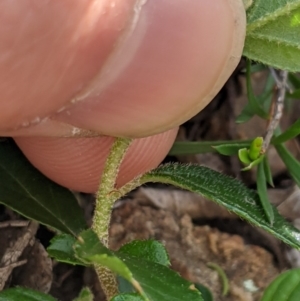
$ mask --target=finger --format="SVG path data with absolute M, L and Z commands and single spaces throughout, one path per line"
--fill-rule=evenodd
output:
M 94 1 L 68 0 L 55 1 L 41 0 L 2 0 L 0 6 L 0 89 L 1 93 L 0 104 L 0 134 L 19 127 L 26 127 L 32 124 L 37 124 L 46 116 L 58 110 L 84 88 L 97 74 L 112 51 L 119 36 L 124 29 L 134 10 L 134 0 Z
M 74 103 L 53 117 L 57 120 L 71 124 L 77 127 L 89 129 L 110 135 L 140 137 L 157 133 L 171 128 L 185 121 L 204 108 L 221 88 L 240 60 L 243 45 L 245 29 L 245 14 L 242 1 L 206 0 L 201 1 L 163 0 L 151 0 L 144 3 L 139 9 L 139 15 L 133 29 L 122 39 L 118 49 L 111 56 L 104 67 L 90 85 L 73 99 Z
M 110 137 L 84 138 L 49 138 L 45 137 L 37 138 L 33 137 L 29 138 L 20 137 L 15 139 L 16 142 L 30 161 L 35 166 L 47 176 L 56 182 L 62 185 L 75 190 L 85 192 L 95 192 L 99 186 L 102 170 L 110 148 L 115 138 Z M 176 137 L 177 128 L 158 135 L 145 138 L 135 139 L 122 163 L 117 183 L 119 187 L 129 181 L 136 176 L 157 166 L 163 159 L 171 147 Z
M 29 95 L 32 103 L 38 103 L 30 114 L 33 122 L 39 123 L 39 117 L 46 114 L 37 115 L 46 101 L 48 111 L 53 111 L 51 117 L 41 122 L 38 126 L 9 135 L 32 135 L 71 136 L 85 135 L 88 129 L 105 135 L 140 137 L 158 133 L 178 125 L 194 115 L 206 105 L 220 89 L 239 61 L 243 45 L 245 30 L 245 12 L 241 1 L 231 0 L 200 1 L 164 0 L 135 1 L 135 7 L 132 1 L 114 1 L 118 14 L 115 19 L 121 14 L 124 20 L 112 25 L 102 17 L 104 10 L 98 9 L 91 13 L 92 7 L 86 4 L 90 10 L 82 8 L 83 4 L 76 4 L 75 20 L 64 30 L 65 24 L 60 23 L 61 31 L 66 32 L 58 42 L 47 32 L 52 38 L 53 50 L 50 54 L 42 45 L 38 57 L 38 79 L 34 90 L 20 89 L 21 96 Z M 21 80 L 29 87 L 28 78 L 35 82 L 37 74 L 23 74 L 22 78 L 16 77 Z M 77 24 L 86 24 L 90 13 L 95 19 L 95 27 L 88 27 Z M 104 33 L 99 29 L 104 27 L 112 30 L 104 32 L 113 37 L 106 43 L 102 41 Z M 116 39 L 116 28 L 127 18 L 127 22 Z M 71 43 L 74 35 L 79 36 L 78 43 Z M 104 47 L 107 51 L 101 57 L 98 53 Z M 56 52 L 64 54 L 57 61 Z M 45 44 L 45 36 L 41 36 L 41 44 Z M 6 119 L 13 120 L 11 112 Z M 19 113 L 27 112 L 23 106 Z M 98 1 L 98 4 L 112 1 Z M 130 13 L 124 13 L 125 7 Z M 32 46 L 30 54 L 35 52 Z M 26 120 L 22 125 L 28 125 Z M 85 34 L 79 35 L 83 30 Z M 46 89 L 40 90 L 44 85 Z M 82 15 L 78 12 L 82 9 Z

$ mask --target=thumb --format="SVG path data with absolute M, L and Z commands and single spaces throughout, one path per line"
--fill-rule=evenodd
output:
M 3 95 L 0 100 L 0 132 L 14 136 L 30 135 L 71 136 L 88 130 L 107 135 L 141 137 L 168 131 L 162 134 L 138 140 L 140 147 L 131 146 L 134 156 L 125 160 L 123 166 L 131 164 L 138 167 L 130 174 L 125 168 L 123 173 L 128 175 L 125 182 L 137 174 L 157 165 L 171 146 L 176 130 L 170 130 L 194 115 L 206 105 L 219 90 L 238 63 L 242 52 L 245 30 L 245 12 L 241 0 L 185 0 L 147 0 L 90 1 L 68 0 L 60 1 L 34 0 L 29 1 L 3 0 L 1 4 L 0 17 L 0 52 L 3 56 L 0 62 L 0 88 Z M 99 153 L 104 159 L 109 149 L 106 138 L 74 139 L 27 138 L 21 137 L 15 139 L 31 161 L 47 175 L 59 183 L 83 191 L 95 191 L 103 167 L 100 163 L 96 169 L 94 156 Z M 76 181 L 76 176 L 81 174 L 85 176 Z M 89 186 L 85 181 L 95 184 Z

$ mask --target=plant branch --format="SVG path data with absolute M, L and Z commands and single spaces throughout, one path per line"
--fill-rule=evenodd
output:
M 98 191 L 96 197 L 96 203 L 92 227 L 98 237 L 107 248 L 109 244 L 109 229 L 113 205 L 118 198 L 118 194 L 114 193 L 116 190 L 115 185 L 121 163 L 132 140 L 130 139 L 116 138 L 105 164 Z M 108 300 L 109 300 L 118 293 L 118 288 L 115 276 L 111 271 L 99 265 L 95 265 L 95 267 L 99 280 Z
M 108 248 L 109 232 L 108 234 L 111 215 L 111 213 L 114 203 L 118 198 L 118 194 L 114 193 L 116 190 L 115 186 L 117 177 L 121 163 L 128 148 L 132 140 L 130 139 L 117 138 L 114 143 L 112 147 L 109 155 L 107 159 L 101 179 L 101 181 L 96 197 L 96 203 L 92 227 L 95 232 L 104 245 Z
M 268 126 L 266 133 L 264 137 L 264 141 L 262 146 L 261 153 L 264 154 L 267 150 L 269 146 L 274 133 L 279 123 L 282 116 L 284 105 L 284 101 L 286 92 L 287 82 L 288 72 L 286 71 L 282 71 L 281 69 L 278 76 L 276 81 L 277 85 L 277 90 L 276 97 L 273 104 L 273 108 Z

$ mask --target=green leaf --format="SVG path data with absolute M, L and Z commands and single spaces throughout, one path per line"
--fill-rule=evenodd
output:
M 263 157 L 262 155 L 261 157 L 261 150 L 263 143 L 263 138 L 261 137 L 256 137 L 251 143 L 249 149 L 245 148 L 241 149 L 239 149 L 238 154 L 238 156 L 241 162 L 247 165 L 246 167 L 241 170 L 245 171 L 249 170 L 253 167 L 257 165 L 262 161 Z
M 249 165 L 242 169 L 242 171 L 246 171 L 251 169 L 255 166 L 257 165 L 263 160 L 264 156 L 261 156 L 256 159 L 257 160 L 252 161 Z
M 82 289 L 78 297 L 72 301 L 93 301 L 94 299 L 94 297 L 92 291 L 88 288 L 86 287 Z
M 83 265 L 85 266 L 86 264 L 82 262 L 78 259 L 75 257 L 75 253 L 73 249 L 73 246 L 76 241 L 76 238 L 68 234 L 62 234 L 56 236 L 50 241 L 50 245 L 47 249 L 48 254 L 52 257 L 56 259 L 58 261 L 74 265 Z
M 249 157 L 251 160 L 255 160 L 259 158 L 261 150 L 263 143 L 263 138 L 261 137 L 256 137 L 252 142 L 250 145 L 249 152 Z
M 134 293 L 135 291 L 135 290 L 131 283 L 127 281 L 127 280 L 120 276 L 117 276 L 118 288 L 120 293 Z
M 263 161 L 264 171 L 267 183 L 273 187 L 274 187 L 273 179 L 270 166 L 268 161 L 268 157 L 266 156 L 264 156 Z
M 177 155 L 192 154 L 209 153 L 216 152 L 216 149 L 226 144 L 234 145 L 236 144 L 241 146 L 239 148 L 246 146 L 250 144 L 252 140 L 238 140 L 236 141 L 215 141 L 193 142 L 175 142 L 171 149 L 169 153 L 169 155 Z
M 265 111 L 261 105 L 258 98 L 255 96 L 252 88 L 251 79 L 251 64 L 250 60 L 247 60 L 246 77 L 247 91 L 247 95 L 249 103 L 249 105 L 252 111 L 253 112 L 259 116 L 264 119 L 268 119 L 269 116 L 267 112 L 265 112 Z
M 80 240 L 76 241 L 73 247 L 75 252 L 75 256 L 80 260 L 88 264 L 92 264 L 95 263 L 99 264 L 108 268 L 112 271 L 121 276 L 127 280 L 132 283 L 133 279 L 132 273 L 125 264 L 100 242 L 96 234 L 90 229 L 85 231 L 79 234 Z
M 0 292 L 0 301 L 57 301 L 56 299 L 49 295 L 40 292 L 25 288 L 17 287 L 15 288 L 11 288 Z
M 257 180 L 256 178 L 257 185 L 257 189 L 260 200 L 266 216 L 271 226 L 274 222 L 274 215 L 273 208 L 270 202 L 269 201 L 267 192 L 266 179 L 264 165 L 262 161 L 258 166 L 257 171 Z
M 255 114 L 248 102 L 247 103 L 240 114 L 241 115 L 238 115 L 235 121 L 235 122 L 239 124 L 244 123 L 250 120 Z
M 300 119 L 298 119 L 294 124 L 289 127 L 286 131 L 273 139 L 272 140 L 272 144 L 278 144 L 283 143 L 294 138 L 300 134 Z
M 82 211 L 72 193 L 68 190 L 56 184 L 48 179 L 32 166 L 17 147 L 11 140 L 6 140 L 0 143 L 0 202 L 10 208 L 16 211 L 27 218 L 35 220 L 45 225 L 60 231 L 76 235 L 86 227 Z
M 255 97 L 254 101 L 257 102 L 257 105 L 263 107 L 261 108 L 264 112 L 269 110 L 270 105 L 271 103 L 274 90 L 274 84 L 275 82 L 273 77 L 271 73 L 269 73 L 266 83 L 265 83 L 263 92 L 259 95 L 255 96 Z M 236 123 L 244 123 L 252 118 L 255 114 L 255 110 L 253 110 L 251 105 L 249 101 L 243 109 L 241 113 L 236 119 Z M 247 85 L 251 85 L 251 79 L 249 75 L 247 75 Z M 251 75 L 255 69 L 255 65 L 251 65 Z M 253 96 L 252 87 L 250 92 Z M 253 98 L 249 98 L 249 95 L 248 96 L 249 100 Z M 248 92 L 249 93 L 249 89 Z
M 291 93 L 286 93 L 286 97 L 288 98 L 295 99 L 300 99 L 300 89 L 298 89 L 296 90 Z
M 276 144 L 275 147 L 280 157 L 286 166 L 291 176 L 298 186 L 300 187 L 300 162 L 294 158 L 294 156 L 289 152 L 285 146 L 281 144 Z
M 279 275 L 267 288 L 264 292 L 263 296 L 261 301 L 300 301 L 300 269 L 293 269 Z
M 145 298 L 144 298 L 140 295 L 136 293 L 130 293 L 126 294 L 121 294 L 116 296 L 111 299 L 111 301 L 145 301 Z
M 246 148 L 242 148 L 244 149 L 240 149 L 238 153 L 239 159 L 241 162 L 248 165 L 252 163 L 251 159 L 249 158 L 248 149 Z
M 289 81 L 295 89 L 299 89 L 300 87 L 300 78 L 298 74 L 290 73 L 288 75 L 288 79 Z
M 182 141 L 178 141 L 173 144 L 173 145 L 170 151 L 169 150 L 169 155 L 175 155 L 194 154 L 207 153 L 214 152 L 214 149 L 212 148 L 213 142 L 191 142 L 187 141 L 183 142 Z
M 167 267 L 153 262 L 132 257 L 126 254 L 117 252 L 117 254 L 126 264 L 132 273 L 135 279 L 138 281 L 149 300 L 154 301 L 203 301 L 199 291 L 194 288 L 194 285 L 180 277 L 179 275 Z
M 195 286 L 200 292 L 204 301 L 214 301 L 213 296 L 210 290 L 205 286 L 201 284 L 197 283 L 196 282 Z
M 280 69 L 292 71 L 300 71 L 300 42 L 299 38 L 300 24 L 299 18 L 300 10 L 300 0 L 256 0 L 247 12 L 247 30 L 244 50 L 243 54 L 247 57 L 251 59 Z
M 253 224 L 262 228 L 274 235 L 274 236 L 295 248 L 300 249 L 300 231 L 295 228 L 282 217 L 274 207 L 274 222 L 272 226 L 265 217 L 264 211 L 261 205 L 258 194 L 254 191 L 247 188 L 244 184 L 237 180 L 227 176 L 203 166 L 192 165 L 167 164 L 158 168 L 143 175 L 140 180 L 141 184 L 149 182 L 159 182 L 173 185 L 199 194 L 223 206 L 227 209 Z
M 222 296 L 227 296 L 229 291 L 229 281 L 227 276 L 225 272 L 218 264 L 212 262 L 210 262 L 206 264 L 208 267 L 214 269 L 219 275 L 219 276 L 221 279 L 223 287 L 222 292 Z
M 159 242 L 154 240 L 140 241 L 136 240 L 131 242 L 124 245 L 120 248 L 119 252 L 144 259 L 150 261 L 158 263 L 162 265 L 169 266 L 170 264 L 169 257 L 163 245 Z
M 151 301 L 203 301 L 198 290 L 194 289 L 193 285 L 189 282 L 183 279 L 176 273 L 163 265 L 121 252 L 122 251 L 112 252 L 105 247 L 98 239 L 95 233 L 91 230 L 87 230 L 80 234 L 80 239 L 75 243 L 74 247 L 76 255 L 81 259 L 89 263 L 98 264 L 106 267 L 127 280 L 141 293 L 143 297 Z
M 247 149 L 250 145 L 250 139 L 249 142 L 245 142 L 241 141 L 241 143 L 233 143 L 223 144 L 218 146 L 214 146 L 214 149 L 216 149 L 218 153 L 222 154 L 223 155 L 229 156 L 238 154 L 238 153 L 241 148 L 245 148 Z

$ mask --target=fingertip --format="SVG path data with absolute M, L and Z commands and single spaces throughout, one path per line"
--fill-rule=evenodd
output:
M 100 181 L 102 171 L 110 148 L 115 138 L 110 137 L 84 138 L 57 138 L 35 137 L 17 137 L 15 141 L 32 164 L 48 177 L 61 185 L 77 191 L 92 193 L 96 192 Z M 177 128 L 158 135 L 134 140 L 121 166 L 117 182 L 118 187 L 123 185 L 138 175 L 155 167 L 163 160 L 171 147 L 176 137 Z
M 112 52 L 116 42 L 131 17 L 135 0 L 106 0 L 98 1 L 64 0 L 55 1 L 41 0 L 2 0 L 0 6 L 0 89 L 1 93 L 0 106 L 0 130 L 12 130 L 37 124 L 45 118 L 59 110 L 87 85 L 98 72 Z
M 114 136 L 142 137 L 155 134 L 177 126 L 195 115 L 209 103 L 224 84 L 239 62 L 243 48 L 245 32 L 245 10 L 241 0 L 206 0 L 200 1 L 164 0 L 157 1 L 146 1 L 138 11 L 134 30 L 121 41 L 107 63 L 88 88 L 77 95 L 78 101 L 52 117 L 60 121 L 68 123 L 80 128 L 85 128 Z

